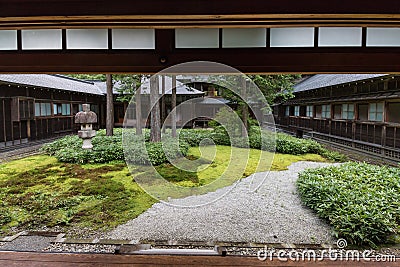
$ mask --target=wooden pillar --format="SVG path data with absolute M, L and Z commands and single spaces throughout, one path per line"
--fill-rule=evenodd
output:
M 141 92 L 141 88 L 139 85 L 139 88 L 138 88 L 135 96 L 136 100 L 135 111 L 136 109 L 136 134 L 138 135 L 142 135 L 142 109 Z
M 171 105 L 171 121 L 172 137 L 175 138 L 176 136 L 176 76 L 174 75 L 172 75 L 172 86 Z
M 22 133 L 22 128 L 21 121 L 19 121 L 19 133 L 20 145 L 22 142 L 22 134 L 21 131 Z
M 27 122 L 27 137 L 29 141 L 31 137 L 30 120 L 31 119 L 28 119 Z
M 334 110 L 332 109 L 333 107 L 333 105 L 329 105 L 330 107 L 330 118 L 328 118 L 328 121 L 329 135 L 333 134 L 332 133 L 332 128 L 331 130 L 332 124 L 332 117 Z
M 159 86 L 158 75 L 154 76 L 150 79 L 150 96 L 151 118 L 151 127 L 150 138 L 151 142 L 160 142 L 161 140 L 161 126 L 160 115 L 159 94 Z
M 113 93 L 112 78 L 111 74 L 106 74 L 106 83 L 107 87 L 106 102 L 106 135 L 108 136 L 112 136 L 113 134 L 114 120 L 114 112 Z M 86 98 L 86 103 L 87 101 L 87 96 Z
M 243 122 L 241 134 L 243 138 L 247 136 L 248 122 L 247 124 L 248 114 L 247 97 L 246 78 L 247 77 L 241 77 L 242 87 L 242 95 L 243 99 L 242 112 L 242 120 Z
M 160 99 L 161 101 L 161 123 L 164 124 L 165 124 L 166 113 L 165 108 L 165 85 L 166 87 L 165 80 L 165 75 L 162 75 L 161 77 L 162 81 L 162 85 L 161 83 L 162 89 L 162 95 Z M 166 125 L 164 125 L 163 132 L 164 133 L 165 133 Z
M 386 145 L 386 125 L 383 125 L 382 128 L 381 139 L 381 143 L 382 147 L 385 147 Z M 383 106 L 383 122 L 386 123 L 387 121 L 387 105 L 386 101 L 384 101 Z M 385 149 L 382 149 L 382 155 L 385 156 Z
M 2 113 L 3 119 L 3 126 L 4 140 L 5 146 L 7 141 L 6 121 L 5 106 L 5 101 L 3 98 L 2 102 L 3 108 L 3 115 Z
M 13 122 L 11 118 L 10 122 L 11 126 L 11 139 L 13 145 L 14 143 L 14 135 Z M 10 111 L 12 112 L 11 109 Z

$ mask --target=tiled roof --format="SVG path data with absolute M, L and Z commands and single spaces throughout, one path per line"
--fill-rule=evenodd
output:
M 376 78 L 377 77 L 385 76 L 388 74 L 318 74 L 310 77 L 302 81 L 294 86 L 294 92 L 298 92 L 305 91 L 313 89 L 321 88 L 330 86 L 343 84 L 352 82 L 359 81 Z
M 88 82 L 93 82 L 99 89 L 105 96 L 107 92 L 107 87 L 106 82 L 100 81 L 90 81 Z M 115 82 L 113 85 L 113 94 L 119 94 L 118 90 L 121 86 L 120 82 Z
M 224 98 L 218 97 L 220 98 L 208 97 L 204 97 L 204 99 L 198 103 L 202 104 L 221 105 L 222 105 L 230 103 L 230 101 Z
M 88 82 L 60 75 L 36 74 L 0 74 L 0 81 L 7 83 L 29 86 L 44 88 L 56 89 L 68 91 L 84 93 L 98 95 L 103 95 L 103 92 L 92 82 Z
M 200 95 L 204 94 L 204 92 L 188 86 L 181 82 L 177 80 L 176 83 L 176 94 L 179 95 Z M 166 78 L 165 76 L 165 94 L 172 94 L 172 78 L 167 76 Z M 142 95 L 143 94 L 149 94 L 150 92 L 150 84 L 149 79 L 147 79 L 142 83 L 141 88 Z M 159 79 L 159 92 L 161 95 L 162 91 L 162 79 Z

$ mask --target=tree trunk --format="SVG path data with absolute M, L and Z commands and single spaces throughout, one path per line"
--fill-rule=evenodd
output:
M 242 119 L 243 123 L 242 130 L 242 137 L 246 137 L 247 136 L 248 126 L 248 107 L 246 102 L 247 98 L 247 97 L 246 78 L 244 76 L 242 79 L 242 95 L 243 99 L 242 112 Z
M 174 75 L 172 75 L 172 89 L 171 108 L 171 123 L 172 137 L 175 138 L 176 136 L 176 76 Z
M 163 133 L 165 133 L 166 127 L 165 122 L 166 114 L 165 107 L 165 85 L 166 87 L 165 80 L 165 75 L 162 75 L 162 88 L 161 105 L 161 121 L 163 125 Z
M 142 135 L 142 117 L 141 100 L 141 87 L 140 85 L 136 92 L 135 96 L 136 104 L 135 108 L 136 110 L 136 134 L 138 135 Z
M 108 136 L 113 136 L 114 118 L 113 97 L 113 95 L 112 74 L 106 74 L 106 84 L 107 88 L 106 101 L 106 135 Z
M 150 80 L 150 106 L 152 107 L 151 112 L 151 124 L 150 141 L 153 142 L 160 142 L 161 140 L 161 128 L 160 113 L 159 96 L 159 91 L 158 76 L 153 76 Z

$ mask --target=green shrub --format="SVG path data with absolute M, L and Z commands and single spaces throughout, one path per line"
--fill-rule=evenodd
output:
M 78 149 L 83 146 L 82 145 L 82 139 L 81 139 L 76 135 L 72 135 L 70 136 L 66 136 L 60 139 L 56 140 L 51 143 L 45 144 L 42 146 L 40 150 L 51 156 L 54 156 L 56 152 L 66 148 L 74 149 Z
M 214 142 L 217 145 L 223 145 L 230 146 L 231 144 L 230 135 L 229 137 L 228 133 L 223 126 L 217 126 L 219 127 L 215 127 L 213 132 L 212 132 L 210 137 Z
M 194 147 L 199 146 L 200 142 L 205 139 L 209 138 L 212 139 L 212 136 L 213 130 L 201 129 L 181 129 L 178 133 L 179 139 L 189 144 L 190 146 Z
M 216 128 L 214 129 L 220 128 L 223 126 L 227 132 L 229 132 L 232 137 L 239 137 L 241 136 L 241 132 L 242 122 L 237 113 L 233 110 L 227 107 L 222 107 L 216 114 L 214 118 L 215 123 L 213 127 Z
M 120 128 L 114 128 L 113 131 L 113 136 L 122 136 L 123 131 L 127 130 L 126 129 Z M 97 136 L 106 136 L 106 129 L 99 129 L 101 130 L 97 130 L 96 135 Z M 133 131 L 135 130 L 133 129 L 132 129 Z
M 322 146 L 318 143 L 312 140 L 308 139 L 302 139 L 294 137 L 291 136 L 286 134 L 280 133 L 277 134 L 276 143 L 276 151 L 280 153 L 287 154 L 291 154 L 296 155 L 310 153 L 318 153 Z
M 156 143 L 148 142 L 144 143 L 139 141 L 137 142 L 130 142 L 125 151 L 125 158 L 128 163 L 132 164 L 149 165 L 150 163 L 153 165 L 159 165 L 170 161 L 167 159 L 173 159 L 187 155 L 189 148 L 189 144 L 183 141 L 178 142 L 177 139 L 168 138 L 160 142 L 154 142 Z M 147 153 L 143 150 L 145 149 Z
M 337 237 L 345 238 L 349 243 L 362 245 L 367 244 L 374 246 L 375 244 L 385 242 L 389 236 L 395 234 L 399 231 L 400 215 L 400 168 L 381 167 L 364 163 L 352 163 L 346 163 L 338 167 L 334 166 L 323 168 L 306 170 L 300 174 L 297 183 L 298 190 L 303 202 L 312 209 L 322 218 L 327 220 L 333 227 Z
M 101 134 L 96 136 L 92 139 L 93 149 L 89 150 L 82 149 L 82 139 L 75 135 L 73 136 L 67 136 L 57 140 L 49 144 L 44 145 L 41 150 L 50 155 L 56 157 L 60 162 L 79 163 L 104 163 L 116 160 L 123 160 L 124 158 L 121 135 L 111 136 L 106 136 Z
M 325 158 L 332 161 L 339 162 L 344 162 L 348 161 L 348 157 L 345 155 L 338 152 L 329 150 L 325 148 L 321 148 L 321 150 L 317 153 L 319 154 Z
M 235 137 L 234 139 L 233 137 L 231 141 L 232 145 L 232 146 L 242 148 L 249 148 L 250 146 L 248 138 L 239 137 Z
M 166 162 L 165 154 L 161 152 L 161 144 L 156 144 L 148 142 L 150 137 L 150 130 L 145 128 L 143 136 L 137 136 L 134 129 L 120 129 L 114 129 L 114 136 L 105 136 L 105 130 L 99 130 L 92 141 L 93 145 L 93 150 L 85 150 L 81 148 L 83 142 L 77 135 L 64 137 L 42 147 L 42 151 L 52 156 L 63 162 L 76 163 L 104 163 L 116 160 L 124 160 L 124 151 L 122 143 L 127 144 L 125 153 L 131 155 L 130 160 L 136 164 L 158 164 Z M 328 159 L 336 161 L 345 161 L 346 157 L 339 153 L 327 150 L 318 143 L 312 140 L 295 138 L 289 135 L 280 133 L 276 134 L 270 131 L 264 130 L 257 126 L 250 127 L 247 138 L 236 136 L 230 137 L 224 126 L 216 126 L 213 130 L 201 129 L 182 129 L 178 132 L 182 154 L 190 146 L 198 147 L 200 143 L 205 144 L 212 144 L 230 146 L 230 145 L 243 148 L 247 147 L 286 154 L 295 154 L 316 153 L 321 155 Z M 173 147 L 178 145 L 177 141 L 168 140 L 164 145 L 168 149 L 166 154 L 174 158 L 178 157 Z M 145 140 L 146 142 L 146 148 L 150 154 L 150 159 L 143 153 Z
M 274 152 L 276 148 L 276 134 L 273 132 L 265 130 L 261 130 L 261 128 L 257 126 L 251 126 L 249 130 L 249 140 L 250 148 L 258 149 L 263 150 Z

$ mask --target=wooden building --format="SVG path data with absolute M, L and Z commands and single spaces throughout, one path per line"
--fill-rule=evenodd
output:
M 104 127 L 105 123 L 105 97 L 102 91 L 93 83 L 70 78 L 65 76 L 57 75 L 33 74 L 0 74 L 0 148 L 6 147 L 37 140 L 49 138 L 74 132 L 78 128 L 74 123 L 74 115 L 82 109 L 82 104 L 87 103 L 91 104 L 91 108 L 98 116 L 98 122 L 97 127 Z
M 374 74 L 320 74 L 309 77 L 294 86 L 295 97 L 285 103 L 275 106 L 274 111 L 275 121 L 278 127 L 294 133 L 299 136 L 308 135 L 316 139 L 344 147 L 383 157 L 395 161 L 400 161 L 400 75 Z
M 74 117 L 77 112 L 82 110 L 82 104 L 86 103 L 91 104 L 91 108 L 98 116 L 98 124 L 94 125 L 96 129 L 105 127 L 106 97 L 106 83 L 101 81 L 84 81 L 61 75 L 33 74 L 0 74 L 0 149 L 34 141 L 70 134 L 76 132 L 80 126 L 74 124 Z M 176 82 L 177 105 L 183 104 L 177 110 L 177 127 L 193 127 L 196 121 L 191 118 L 201 115 L 201 122 L 205 117 L 209 120 L 225 102 L 217 101 L 218 97 L 204 97 L 205 93 L 181 82 Z M 114 127 L 122 127 L 125 119 L 136 121 L 134 105 L 128 109 L 130 103 L 117 101 L 119 84 L 114 84 Z M 170 77 L 166 77 L 165 82 L 164 96 L 161 100 L 165 103 L 159 106 L 164 120 L 171 111 L 172 82 Z M 148 81 L 144 81 L 142 88 L 142 125 L 149 127 L 149 119 L 148 115 L 150 108 L 149 98 L 150 88 Z M 159 90 L 160 94 L 163 94 L 162 83 L 160 79 Z M 168 118 L 165 122 L 167 127 L 172 126 Z

